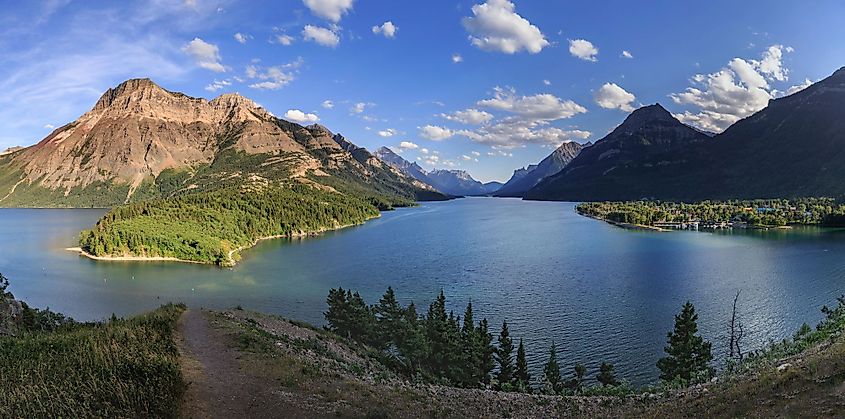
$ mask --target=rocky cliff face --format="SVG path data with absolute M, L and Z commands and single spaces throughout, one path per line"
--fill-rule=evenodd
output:
M 16 153 L 0 156 L 0 205 L 73 205 L 80 202 L 107 206 L 142 198 L 136 194 L 143 190 L 144 197 L 159 194 L 155 187 L 164 173 L 185 171 L 195 175 L 210 176 L 214 170 L 217 179 L 248 178 L 252 175 L 277 179 L 309 179 L 342 174 L 371 187 L 378 172 L 385 170 L 375 158 L 358 159 L 353 155 L 358 148 L 350 143 L 344 147 L 327 128 L 317 125 L 305 127 L 279 119 L 247 98 L 236 94 L 226 94 L 209 101 L 165 90 L 148 79 L 132 79 L 106 91 L 91 110 L 75 121 L 57 129 L 39 143 Z M 386 181 L 394 183 L 385 189 L 413 192 L 415 187 L 396 173 L 390 173 Z M 250 160 L 250 165 L 235 164 L 231 156 L 238 156 L 239 161 Z M 186 181 L 176 189 L 204 183 Z M 205 185 L 211 185 L 216 180 L 207 178 Z
M 549 155 L 536 165 L 531 165 L 526 168 L 516 170 L 512 178 L 495 193 L 496 196 L 505 197 L 521 197 L 527 191 L 532 188 L 545 178 L 559 172 L 579 154 L 584 146 L 574 142 L 566 142 L 562 144 Z

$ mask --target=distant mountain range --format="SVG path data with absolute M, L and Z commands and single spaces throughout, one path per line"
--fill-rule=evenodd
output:
M 405 174 L 429 185 L 441 192 L 455 196 L 473 196 L 493 194 L 502 186 L 501 182 L 493 182 L 483 183 L 474 179 L 468 172 L 461 170 L 452 170 L 438 169 L 427 172 L 416 163 L 409 162 L 387 147 L 380 147 L 374 154 L 382 160 Z
M 750 117 L 740 120 L 719 135 L 711 136 L 683 124 L 657 104 L 636 110 L 614 131 L 584 150 L 558 173 L 543 180 L 523 196 L 529 199 L 580 201 L 650 199 L 695 201 L 709 199 L 742 199 L 817 196 L 842 197 L 845 192 L 845 116 L 845 66 L 827 78 L 791 95 L 771 100 L 768 106 Z
M 322 189 L 344 191 L 364 196 L 394 196 L 406 199 L 446 199 L 445 195 L 384 163 L 366 151 L 320 125 L 303 126 L 277 118 L 250 100 L 237 94 L 226 94 L 210 101 L 165 90 L 148 79 L 133 79 L 105 92 L 92 109 L 75 121 L 57 129 L 35 146 L 0 153 L 0 206 L 109 206 L 146 199 L 165 197 L 226 186 L 279 184 L 285 182 L 306 183 Z
M 573 142 L 565 142 L 538 164 L 515 170 L 513 176 L 500 188 L 493 195 L 503 197 L 522 197 L 524 193 L 531 189 L 542 180 L 549 176 L 556 174 L 574 159 L 581 151 L 583 147 L 589 146 L 589 144 L 583 145 Z

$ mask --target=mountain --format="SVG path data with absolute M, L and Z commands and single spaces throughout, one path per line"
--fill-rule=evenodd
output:
M 504 184 L 501 182 L 495 181 L 491 181 L 483 184 L 483 187 L 485 194 L 493 194 L 499 190 Z
M 584 151 L 562 172 L 542 182 L 525 195 L 530 199 L 581 200 L 615 200 L 649 198 L 692 201 L 711 199 L 743 199 L 818 196 L 840 197 L 845 194 L 845 121 L 842 111 L 845 107 L 845 66 L 827 78 L 791 95 L 771 100 L 766 108 L 734 124 L 722 133 L 711 138 L 683 125 L 662 109 L 637 110 L 611 134 Z M 633 147 L 625 147 L 626 142 L 633 143 Z
M 474 179 L 468 172 L 461 170 L 436 169 L 427 173 L 432 185 L 438 190 L 445 193 L 456 196 L 479 195 L 483 195 L 487 194 L 484 184 Z
M 635 110 L 612 132 L 592 145 L 585 148 L 557 174 L 547 177 L 525 193 L 526 199 L 570 200 L 575 201 L 633 199 L 651 196 L 653 182 L 661 181 L 652 177 L 686 165 L 688 156 L 685 152 L 694 146 L 708 140 L 708 136 L 680 122 L 658 103 Z
M 416 163 L 409 162 L 397 154 L 387 147 L 381 147 L 373 154 L 380 159 L 403 173 L 429 185 L 431 184 L 431 179 L 429 179 L 425 170 Z
M 0 157 L 0 206 L 106 206 L 248 183 L 288 182 L 292 181 L 364 195 L 396 196 L 406 199 L 436 198 L 441 195 L 414 185 L 414 181 L 320 125 L 303 126 L 279 119 L 250 100 L 237 94 L 225 94 L 210 101 L 163 89 L 148 79 L 132 79 L 106 91 L 91 110 L 75 121 L 57 129 L 36 145 Z
M 0 156 L 10 154 L 23 149 L 25 147 L 17 146 L 12 146 L 14 147 L 10 147 L 0 152 Z
M 559 172 L 581 152 L 583 146 L 574 142 L 564 142 L 548 156 L 536 165 L 531 165 L 523 169 L 517 169 L 511 179 L 500 188 L 494 195 L 504 197 L 521 197 L 527 191 L 532 188 L 545 178 Z

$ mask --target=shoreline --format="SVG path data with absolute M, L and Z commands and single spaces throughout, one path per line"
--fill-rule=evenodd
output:
M 617 227 L 629 230 L 640 231 L 665 232 L 670 232 L 674 230 L 664 229 L 659 227 L 637 224 L 624 223 L 618 222 L 595 216 L 588 214 L 583 213 L 576 211 L 579 215 L 589 218 L 607 223 Z
M 292 239 L 313 236 L 317 236 L 330 231 L 335 231 L 355 226 L 361 225 L 373 219 L 382 217 L 380 212 L 377 216 L 370 217 L 359 223 L 354 223 L 342 225 L 332 228 L 325 228 L 315 231 L 290 234 L 274 235 L 257 238 L 250 244 L 241 246 L 228 252 L 227 256 L 228 262 L 220 265 L 210 262 L 182 259 L 174 257 L 152 256 L 97 256 L 87 252 L 80 247 L 70 247 L 64 249 L 67 251 L 77 252 L 79 256 L 98 261 L 111 262 L 175 262 L 205 265 L 215 265 L 221 267 L 234 267 L 238 262 L 232 257 L 239 252 L 251 248 L 263 241 L 276 239 L 287 238 Z

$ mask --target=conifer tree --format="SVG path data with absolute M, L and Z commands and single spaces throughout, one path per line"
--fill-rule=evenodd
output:
M 514 370 L 513 363 L 513 342 L 509 334 L 508 326 L 506 321 L 503 321 L 502 329 L 498 339 L 498 347 L 496 353 L 496 358 L 499 368 L 496 377 L 500 387 L 512 383 Z
M 425 320 L 425 332 L 429 347 L 428 353 L 427 366 L 428 370 L 437 376 L 445 376 L 448 360 L 449 343 L 448 318 L 445 307 L 445 296 L 442 289 L 436 300 L 430 304 L 428 312 Z
M 446 361 L 446 377 L 452 383 L 456 385 L 460 384 L 463 378 L 464 368 L 462 361 L 461 331 L 459 326 L 460 322 L 460 317 L 456 317 L 453 312 L 450 312 L 447 325 L 447 341 L 445 363 Z
M 391 346 L 398 347 L 402 337 L 403 310 L 397 300 L 392 287 L 389 287 L 373 310 L 376 321 L 376 336 L 379 349 L 387 348 Z
M 402 334 L 403 338 L 400 344 L 400 351 L 405 359 L 410 374 L 415 374 L 419 371 L 428 351 L 428 347 L 425 334 L 419 320 L 415 305 L 412 301 L 403 312 L 403 320 L 402 324 L 403 330 Z
M 493 345 L 493 337 L 489 330 L 489 324 L 485 317 L 479 324 L 477 332 L 478 343 L 480 350 L 481 358 L 479 368 L 479 373 L 482 383 L 489 384 L 491 380 L 491 374 L 495 367 L 495 358 L 494 360 L 495 348 Z
M 576 393 L 581 391 L 583 386 L 585 376 L 586 376 L 587 369 L 585 365 L 581 363 L 576 363 L 574 367 L 574 374 L 573 378 L 570 383 L 570 386 Z
M 347 293 L 341 286 L 337 289 L 330 289 L 327 299 L 328 309 L 324 314 L 327 324 L 326 329 L 346 338 L 350 338 L 351 329 L 350 326 L 350 317 L 349 306 L 347 298 Z
M 371 309 L 366 303 L 358 292 L 352 293 L 351 290 L 347 290 L 347 302 L 350 321 L 349 330 L 349 337 L 354 340 L 371 345 L 375 343 L 373 337 L 373 328 L 375 324 L 375 318 L 372 313 Z
M 674 330 L 667 334 L 668 345 L 664 349 L 668 356 L 658 360 L 657 365 L 661 372 L 660 379 L 670 381 L 678 379 L 688 382 L 695 380 L 710 378 L 713 371 L 710 363 L 713 358 L 711 350 L 711 344 L 703 339 L 698 333 L 697 322 L 698 316 L 693 305 L 687 300 L 679 314 L 675 316 Z
M 468 303 L 463 318 L 463 324 L 461 332 L 461 338 L 462 356 L 461 363 L 463 370 L 462 384 L 467 387 L 476 387 L 482 382 L 481 375 L 482 347 L 474 321 L 472 302 Z
M 547 392 L 554 393 L 559 393 L 561 389 L 561 376 L 560 367 L 557 358 L 556 348 L 553 341 L 549 353 L 549 357 L 544 367 L 544 380 Z
M 530 381 L 530 375 L 528 368 L 523 340 L 521 337 L 520 339 L 517 351 L 515 376 L 516 386 L 520 391 L 524 391 L 531 392 Z
M 616 386 L 620 383 L 615 376 L 614 367 L 611 363 L 602 362 L 600 366 L 600 371 L 596 377 L 597 381 L 604 386 Z

